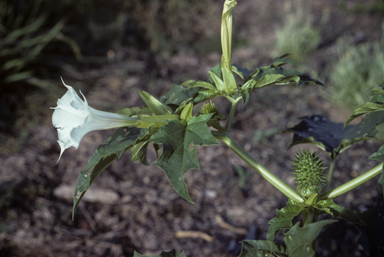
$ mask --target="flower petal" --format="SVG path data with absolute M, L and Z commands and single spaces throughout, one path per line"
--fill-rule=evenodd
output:
M 52 116 L 52 124 L 58 129 L 58 142 L 61 148 L 60 158 L 64 151 L 66 149 L 70 147 L 77 149 L 84 135 L 91 131 L 108 129 L 127 126 L 134 126 L 138 120 L 138 118 L 134 118 L 112 113 L 100 111 L 89 107 L 85 96 L 80 92 L 84 100 L 82 100 L 73 88 L 67 85 L 63 82 L 64 85 L 68 90 L 61 99 L 58 100 L 57 107 L 53 108 L 55 110 Z

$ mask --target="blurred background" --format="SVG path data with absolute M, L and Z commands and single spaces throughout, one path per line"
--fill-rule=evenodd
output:
M 55 129 L 51 123 L 52 108 L 65 92 L 59 76 L 69 85 L 83 92 L 91 106 L 101 110 L 115 112 L 123 108 L 144 105 L 138 94 L 139 88 L 157 96 L 166 93 L 172 86 L 190 79 L 207 80 L 208 70 L 221 61 L 220 26 L 223 1 L 149 0 L 142 1 L 62 0 L 53 1 L 35 0 L 1 0 L 0 6 L 0 256 L 133 256 L 133 249 L 143 254 L 159 254 L 161 250 L 185 250 L 188 257 L 199 256 L 237 256 L 238 241 L 247 238 L 265 240 L 269 220 L 275 216 L 275 209 L 283 207 L 287 199 L 259 176 L 224 146 L 198 147 L 201 170 L 186 171 L 185 178 L 195 205 L 188 204 L 174 192 L 162 171 L 153 165 L 145 167 L 131 161 L 128 153 L 114 163 L 98 178 L 84 198 L 72 222 L 71 216 L 73 191 L 78 175 L 96 148 L 111 135 L 113 131 L 91 132 L 84 137 L 78 150 L 68 149 L 56 165 L 60 150 Z M 293 68 L 306 72 L 326 84 L 324 88 L 311 86 L 299 88 L 285 87 L 266 88 L 252 95 L 247 107 L 239 106 L 232 134 L 235 140 L 270 170 L 293 185 L 289 162 L 300 146 L 286 150 L 291 141 L 291 134 L 272 135 L 298 123 L 301 116 L 322 114 L 337 122 L 344 122 L 355 105 L 368 101 L 370 90 L 384 79 L 384 0 L 290 1 L 239 0 L 234 12 L 233 62 L 249 69 L 267 65 L 277 56 L 288 53 L 295 62 Z M 319 256 L 364 256 L 362 248 L 353 242 L 360 233 L 347 222 L 340 221 L 329 230 L 325 229 L 318 242 Z M 380 147 L 380 142 L 362 142 L 341 155 L 335 171 L 335 186 L 353 178 L 379 163 L 366 159 Z M 335 201 L 352 210 L 363 211 L 374 206 L 382 192 L 376 178 Z M 200 231 L 211 237 L 182 237 L 182 231 Z M 220 99 L 215 101 L 224 115 L 229 113 L 229 105 Z M 327 155 L 322 153 L 324 159 L 329 162 Z

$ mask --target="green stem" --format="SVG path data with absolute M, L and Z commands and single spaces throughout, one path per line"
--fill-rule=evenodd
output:
M 310 224 L 314 222 L 317 218 L 316 217 L 314 208 L 310 207 L 311 208 L 306 208 L 306 209 L 302 211 L 303 223 L 303 227 L 305 227 Z M 316 248 L 316 240 L 313 240 L 312 245 L 311 243 L 311 247 L 315 252 Z
M 311 207 L 306 209 L 302 211 L 303 219 L 303 225 L 304 227 L 312 223 L 313 223 L 313 222 L 315 218 L 315 212 L 313 208 Z
M 332 157 L 331 158 L 331 164 L 329 168 L 327 179 L 326 186 L 324 191 L 327 192 L 329 190 L 333 176 L 335 166 L 335 162 L 336 158 Z
M 233 120 L 233 119 L 236 109 L 238 103 L 241 98 L 242 97 L 240 97 L 235 100 L 229 97 L 227 97 L 231 102 L 232 104 L 230 112 L 228 117 L 227 122 L 225 129 L 228 131 L 230 130 Z
M 334 189 L 323 194 L 318 197 L 318 200 L 321 200 L 332 199 L 344 194 L 349 191 L 355 188 L 369 180 L 378 175 L 382 172 L 383 167 L 382 163 L 361 175 L 350 181 Z
M 259 163 L 251 156 L 246 152 L 230 137 L 228 133 L 222 132 L 216 132 L 211 132 L 216 138 L 221 140 L 231 149 L 242 159 L 253 169 L 285 195 L 294 201 L 299 202 L 304 202 L 303 198 L 293 189 L 283 181 L 272 173 L 269 170 Z

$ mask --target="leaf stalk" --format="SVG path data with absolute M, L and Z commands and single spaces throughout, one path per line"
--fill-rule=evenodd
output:
M 329 190 L 332 180 L 335 166 L 335 162 L 336 158 L 335 157 L 331 157 L 331 162 L 328 173 L 327 178 L 325 189 L 324 191 L 327 192 Z
M 232 105 L 231 108 L 227 121 L 225 129 L 228 131 L 229 131 L 231 127 L 233 122 L 233 118 L 236 110 L 237 105 L 241 98 L 242 97 L 239 97 L 236 99 L 235 100 L 229 97 L 226 97 L 231 101 Z
M 283 181 L 258 162 L 238 145 L 229 135 L 228 133 L 215 131 L 211 133 L 217 138 L 221 140 L 232 150 L 252 168 L 275 187 L 290 199 L 296 202 L 301 203 L 305 200 L 293 189 Z
M 338 187 L 323 194 L 318 197 L 318 200 L 322 200 L 331 199 L 335 198 L 344 194 L 364 183 L 373 178 L 381 173 L 383 168 L 383 164 L 382 163 L 361 175 Z

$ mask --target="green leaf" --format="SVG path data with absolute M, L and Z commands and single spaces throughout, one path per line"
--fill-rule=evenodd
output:
M 251 78 L 257 81 L 268 75 L 282 75 L 286 77 L 290 77 L 289 79 L 293 81 L 296 81 L 297 86 L 300 86 L 304 84 L 323 85 L 321 82 L 310 77 L 306 74 L 295 70 L 285 69 L 279 67 L 267 66 L 269 67 L 265 67 L 259 68 L 253 73 Z
M 273 257 L 272 252 L 275 254 L 278 254 L 278 256 L 288 256 L 285 247 L 280 245 L 279 244 L 268 241 L 256 240 L 244 240 L 240 242 L 242 243 L 242 249 L 240 255 L 237 257 Z
M 193 98 L 189 98 L 187 99 L 181 103 L 179 107 L 177 107 L 177 109 L 173 112 L 176 114 L 180 114 L 182 110 L 183 110 L 186 105 L 188 105 L 188 104 L 193 102 Z
M 222 79 L 213 73 L 211 72 L 209 72 L 210 75 L 213 80 L 216 87 L 219 92 L 226 92 L 226 88 L 225 83 Z
M 216 89 L 210 89 L 212 90 L 200 91 L 199 90 L 198 95 L 194 100 L 194 102 L 195 104 L 200 103 L 215 97 L 218 96 L 225 96 L 225 93 L 220 91 Z
M 190 101 L 190 103 L 186 105 L 185 106 L 183 110 L 180 115 L 180 119 L 186 122 L 192 118 L 193 105 Z
M 384 162 L 384 145 L 382 145 L 377 152 L 376 152 L 369 157 L 369 159 L 376 160 L 383 162 Z
M 275 84 L 280 84 L 283 78 L 287 78 L 283 75 L 279 74 L 270 74 L 266 75 L 259 80 L 255 80 L 255 82 L 252 87 L 253 90 L 261 88 L 267 86 Z M 285 82 L 283 83 L 282 81 L 281 83 L 281 84 L 290 84 L 290 81 L 284 80 Z
M 384 145 L 383 145 L 379 148 L 378 152 L 375 153 L 370 156 L 369 159 L 380 160 L 378 161 L 384 162 Z M 384 166 L 383 164 L 383 169 L 381 173 L 381 175 L 379 179 L 378 183 L 382 185 L 383 191 L 383 195 L 384 193 Z
M 244 79 L 244 76 L 243 71 L 246 72 L 246 69 L 239 66 L 235 64 L 232 64 L 232 72 L 240 77 L 240 78 Z
M 72 218 L 73 218 L 78 205 L 81 199 L 84 195 L 91 185 L 96 179 L 116 158 L 120 158 L 123 153 L 134 145 L 139 141 L 145 137 L 148 131 L 147 129 L 127 128 L 121 128 L 116 130 L 116 132 L 112 136 L 108 138 L 104 144 L 99 146 L 88 162 L 86 166 L 82 172 L 80 172 L 75 188 L 74 197 L 74 202 L 72 214 Z M 92 169 L 91 173 L 88 172 Z
M 285 207 L 280 210 L 276 210 L 277 214 L 277 216 L 269 221 L 268 224 L 270 224 L 267 235 L 267 240 L 272 242 L 274 239 L 278 231 L 282 229 L 289 229 L 293 226 L 292 222 L 293 218 L 300 214 L 303 209 L 304 211 L 305 207 L 304 206 L 295 204 L 295 202 L 291 200 L 289 200 L 286 207 Z
M 212 73 L 221 79 L 222 78 L 221 71 L 221 64 L 218 65 L 214 67 L 209 71 L 212 72 L 208 74 L 210 74 L 209 77 L 208 82 L 212 84 L 214 84 L 214 80 L 211 75 L 211 73 Z
M 164 115 L 171 114 L 171 113 L 165 105 L 154 97 L 148 93 L 144 91 L 140 91 L 139 94 L 142 99 L 152 111 L 154 114 L 159 115 Z
M 134 251 L 134 257 L 187 257 L 184 251 L 181 253 L 180 253 L 176 250 L 175 251 L 174 249 L 168 252 L 166 252 L 162 251 L 159 255 L 142 255 Z
M 250 87 L 251 89 L 256 82 L 253 80 L 248 80 L 248 81 L 244 83 L 241 87 L 239 91 L 242 96 L 243 101 L 243 105 L 246 105 L 249 100 L 249 95 Z
M 366 103 L 365 103 L 356 107 L 355 108 L 351 115 L 348 118 L 345 123 L 345 126 L 353 120 L 358 117 L 365 114 L 373 112 L 380 111 L 384 110 L 384 105 L 382 104 L 378 104 L 370 102 Z
M 291 132 L 295 134 L 292 141 L 291 146 L 303 143 L 311 143 L 328 152 L 332 155 L 337 155 L 349 147 L 358 142 L 364 140 L 374 139 L 374 136 L 377 132 L 375 128 L 377 124 L 369 120 L 363 120 L 359 125 L 349 125 L 344 128 L 342 123 L 336 123 L 329 120 L 324 115 L 311 115 L 313 116 L 302 117 L 302 122 L 295 126 L 281 133 Z
M 320 81 L 314 79 L 303 73 L 294 70 L 284 69 L 280 67 L 286 64 L 291 63 L 288 59 L 284 58 L 286 55 L 275 59 L 270 66 L 258 68 L 252 73 L 248 72 L 247 73 L 248 76 L 246 77 L 245 84 L 250 81 L 253 81 L 247 87 L 249 91 L 253 91 L 263 87 L 274 85 L 286 85 L 290 84 L 300 86 L 304 84 L 323 85 Z M 241 95 L 245 95 L 244 92 L 245 89 L 243 84 Z
M 179 106 L 187 99 L 193 98 L 196 93 L 198 92 L 199 88 L 189 87 L 195 83 L 191 82 L 190 84 L 185 85 L 185 87 L 181 85 L 174 85 L 171 90 L 167 92 L 168 93 L 160 98 L 166 105 L 170 106 L 174 109 L 175 109 Z M 173 107 L 171 106 L 175 106 L 175 108 Z
M 209 145 L 218 144 L 216 138 L 212 136 L 211 132 L 208 128 L 206 123 L 211 118 L 212 114 L 207 114 L 191 118 L 187 123 L 180 121 L 174 121 L 170 122 L 166 125 L 161 127 L 159 131 L 152 135 L 149 141 L 162 145 L 162 152 L 159 158 L 154 163 L 165 172 L 173 188 L 178 194 L 189 202 L 193 203 L 189 195 L 186 184 L 183 177 L 184 173 L 187 169 L 200 169 L 196 153 L 196 145 Z M 194 145 L 193 149 L 189 149 L 192 143 Z
M 240 66 L 236 64 L 232 64 L 232 69 L 235 74 L 237 74 L 244 79 L 248 77 L 252 74 L 252 71 Z M 241 75 L 242 73 L 242 77 Z
M 285 58 L 289 56 L 289 54 L 285 54 L 279 57 L 276 57 L 272 62 L 270 66 L 271 67 L 280 67 L 287 64 L 294 64 L 294 62 L 287 58 Z
M 327 213 L 330 214 L 335 217 L 339 217 L 344 219 L 348 221 L 359 225 L 364 226 L 366 225 L 363 220 L 360 219 L 358 215 L 341 206 L 334 203 L 332 199 L 326 199 L 328 200 L 323 200 L 318 202 L 314 207 Z
M 376 112 L 384 110 L 384 91 L 383 86 L 384 88 L 384 82 L 382 82 L 379 86 L 379 87 L 373 89 L 371 95 L 373 95 L 373 97 L 369 102 L 356 106 L 354 110 L 350 116 L 349 116 L 344 125 L 345 126 L 353 120 L 358 117 L 362 115 L 374 112 Z M 384 115 L 380 115 L 381 118 Z
M 300 222 L 298 222 L 285 234 L 284 241 L 286 245 L 287 252 L 290 257 L 310 257 L 315 255 L 315 251 L 312 248 L 312 243 L 315 241 L 321 230 L 324 226 L 337 221 L 333 220 L 323 220 L 313 223 L 309 224 L 304 227 L 299 227 Z
M 318 194 L 316 193 L 312 193 L 312 195 L 311 193 L 305 201 L 305 204 L 308 206 L 312 206 L 317 202 Z
M 209 90 L 210 89 L 215 89 L 217 88 L 210 83 L 202 81 L 198 81 L 196 82 L 195 82 L 188 86 L 190 87 L 187 88 L 193 88 L 197 87 L 204 88 Z
M 149 163 L 147 159 L 147 153 L 148 145 L 149 145 L 148 141 L 144 141 L 140 142 L 130 148 L 131 156 L 131 160 L 134 161 L 138 161 L 143 164 L 147 166 L 149 165 Z
M 235 78 L 232 72 L 232 70 L 230 70 L 224 65 L 221 66 L 221 67 L 224 84 L 224 91 L 228 94 L 232 94 L 235 92 L 236 92 L 237 87 L 237 83 Z

